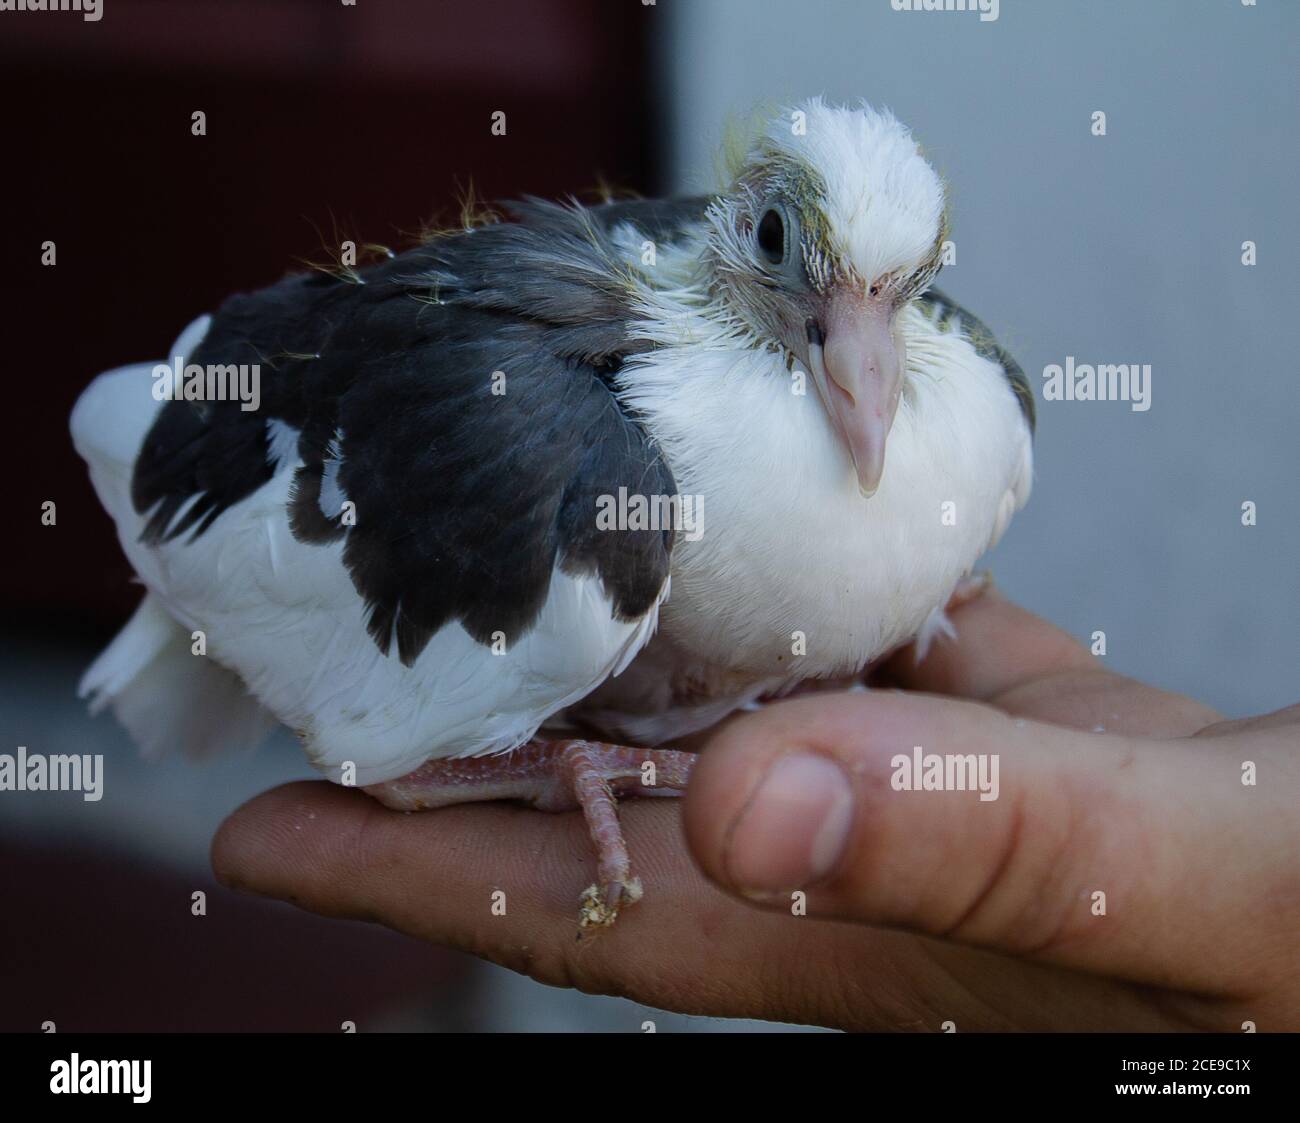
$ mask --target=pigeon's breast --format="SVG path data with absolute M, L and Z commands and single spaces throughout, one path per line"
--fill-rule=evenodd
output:
M 811 385 L 802 386 L 773 354 L 750 351 L 662 351 L 646 358 L 631 397 L 668 457 L 680 490 L 694 508 L 695 524 L 679 530 L 672 561 L 672 596 L 661 608 L 659 646 L 669 646 L 698 678 L 702 667 L 727 671 L 720 681 L 773 682 L 853 674 L 874 658 L 911 639 L 1005 527 L 1011 513 L 1027 496 L 1031 459 L 1030 432 L 1001 371 L 957 335 L 942 335 L 909 314 L 903 330 L 930 334 L 909 344 L 909 368 L 902 402 L 890 435 L 881 487 L 870 500 L 859 495 L 850 459 Z

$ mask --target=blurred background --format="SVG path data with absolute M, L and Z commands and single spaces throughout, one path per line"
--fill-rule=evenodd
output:
M 365 925 L 326 921 L 220 890 L 207 867 L 207 845 L 220 819 L 256 791 L 309 773 L 294 742 L 281 736 L 252 759 L 144 765 L 109 716 L 91 720 L 75 697 L 76 678 L 140 596 L 66 433 L 74 398 L 98 370 L 162 356 L 182 326 L 232 292 L 265 285 L 345 238 L 405 244 L 424 221 L 453 215 L 470 184 L 479 196 L 591 194 L 600 182 L 649 194 L 714 188 L 714 151 L 727 117 L 814 93 L 890 106 L 912 128 L 951 187 L 956 258 L 940 285 L 988 322 L 1041 391 L 1043 367 L 1066 362 L 1151 364 L 1151 410 L 1109 402 L 1040 401 L 1035 495 L 989 563 L 1004 590 L 1087 642 L 1104 630 L 1108 665 L 1241 716 L 1295 703 L 1300 692 L 1300 394 L 1290 309 L 1300 295 L 1296 211 L 1300 4 L 1227 0 L 1001 0 L 996 21 L 965 12 L 897 12 L 889 0 L 360 0 L 105 0 L 104 19 L 90 24 L 74 13 L 0 13 L 0 199 L 9 218 L 1 321 L 9 356 L 8 509 L 0 638 L 0 752 L 105 753 L 107 796 L 94 804 L 73 793 L 0 793 L 0 1030 L 129 1030 L 380 1029 L 637 1029 L 650 1016 L 664 1029 L 736 1028 L 734 1023 L 664 1016 L 624 1001 L 568 994 Z M 190 918 L 190 893 L 209 893 L 208 917 Z M 492 111 L 507 112 L 507 136 L 490 135 Z M 207 136 L 191 136 L 192 111 L 207 113 Z M 57 243 L 57 265 L 40 264 L 44 241 Z M 41 525 L 43 502 L 57 503 L 56 525 Z M 1257 526 L 1241 525 L 1245 501 L 1256 504 Z M 1242 265 L 1244 241 L 1256 243 L 1257 264 Z M 1106 113 L 1106 136 L 1092 135 L 1094 112 Z

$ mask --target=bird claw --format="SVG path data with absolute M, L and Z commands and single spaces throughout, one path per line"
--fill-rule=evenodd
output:
M 609 928 L 617 918 L 620 906 L 629 906 L 639 901 L 643 893 L 641 879 L 633 877 L 624 882 L 616 881 L 609 883 L 603 888 L 594 882 L 581 895 L 579 927 L 583 929 Z

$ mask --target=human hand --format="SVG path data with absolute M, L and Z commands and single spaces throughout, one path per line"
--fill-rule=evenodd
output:
M 905 651 L 888 664 L 886 677 L 909 692 L 815 693 L 732 719 L 711 738 L 684 800 L 630 800 L 619 811 L 647 897 L 606 932 L 577 941 L 573 916 L 576 889 L 590 881 L 590 842 L 580 815 L 547 815 L 510 805 L 463 806 L 408 816 L 386 810 L 362 793 L 323 783 L 292 784 L 254 799 L 225 822 L 213 845 L 214 866 L 222 882 L 330 915 L 375 920 L 430 942 L 462 948 L 541 980 L 689 1013 L 752 1017 L 862 1029 L 1053 1029 L 1300 1028 L 1300 707 L 1229 723 L 1199 703 L 1111 674 L 1066 634 L 989 592 L 952 612 L 960 640 L 938 645 L 919 667 Z M 974 754 L 998 761 L 998 798 L 982 802 L 973 791 L 897 791 L 892 760 L 918 745 L 928 754 Z M 506 892 L 505 916 L 491 908 L 495 890 Z M 772 800 L 755 795 L 773 769 Z M 1257 784 L 1243 783 L 1245 762 L 1253 762 Z

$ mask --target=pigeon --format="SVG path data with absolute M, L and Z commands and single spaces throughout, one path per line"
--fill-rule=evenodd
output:
M 85 674 L 80 694 L 113 711 L 148 755 L 179 748 L 196 755 L 255 744 L 279 723 L 292 729 L 321 774 L 403 811 L 503 798 L 585 815 L 597 854 L 596 880 L 581 896 L 580 923 L 602 927 L 643 894 L 618 825 L 617 797 L 681 794 L 696 755 L 670 746 L 734 713 L 813 683 L 859 678 L 874 661 L 914 640 L 923 647 L 949 627 L 943 609 L 1030 495 L 1034 407 L 1026 376 L 981 321 L 932 287 L 950 238 L 945 187 L 907 128 L 888 111 L 811 99 L 782 110 L 726 149 L 722 190 L 700 198 L 549 202 L 530 197 L 403 250 L 289 275 L 264 290 L 234 296 L 187 327 L 162 363 L 130 365 L 98 376 L 71 414 L 72 437 L 146 594 L 135 614 Z

